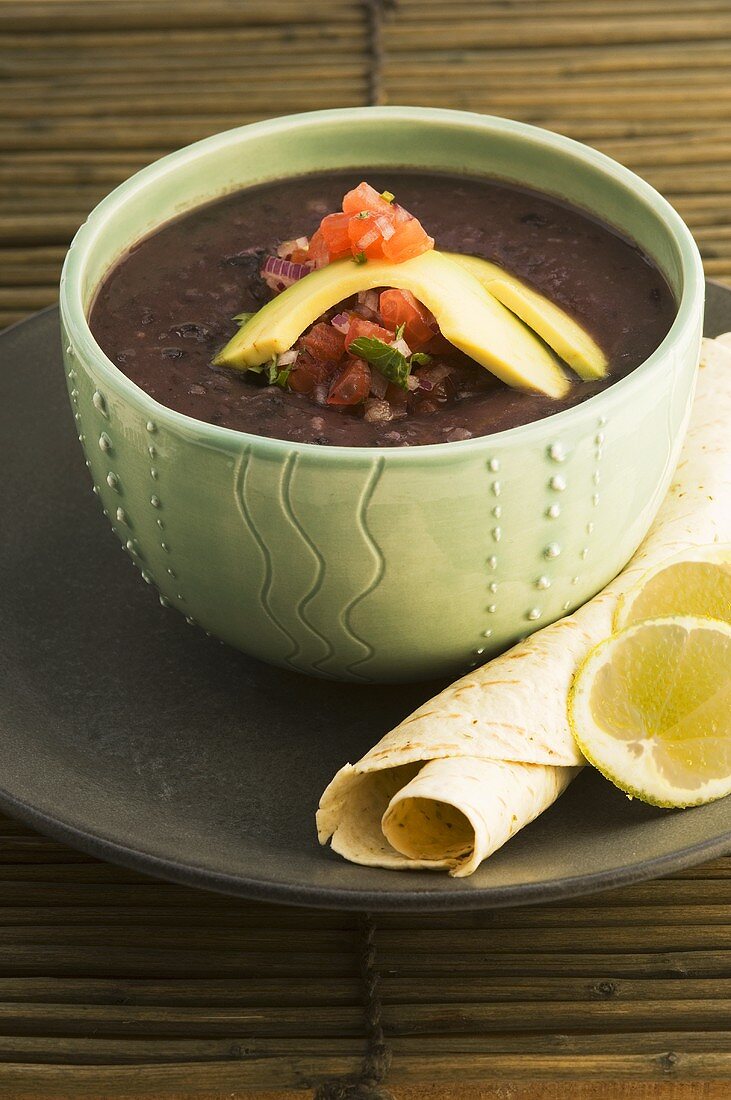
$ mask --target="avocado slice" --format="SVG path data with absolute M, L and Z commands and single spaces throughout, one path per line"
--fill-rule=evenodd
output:
M 535 332 L 584 380 L 596 380 L 606 376 L 608 365 L 607 357 L 586 330 L 557 305 L 497 265 L 477 257 L 460 254 L 446 253 L 449 257 L 475 277 L 484 288 Z
M 516 316 L 485 290 L 473 275 L 438 251 L 432 250 L 399 264 L 374 260 L 359 265 L 348 259 L 337 261 L 312 272 L 282 292 L 253 316 L 217 355 L 213 363 L 240 369 L 256 366 L 291 348 L 300 334 L 324 312 L 355 293 L 379 287 L 408 289 L 433 313 L 446 340 L 511 386 L 557 398 L 566 394 L 570 383 L 548 349 Z

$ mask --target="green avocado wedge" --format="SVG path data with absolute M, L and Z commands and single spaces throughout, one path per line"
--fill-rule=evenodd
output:
M 444 254 L 433 250 L 399 264 L 371 261 L 359 265 L 348 259 L 337 261 L 315 270 L 282 292 L 245 323 L 215 358 L 214 364 L 243 369 L 259 365 L 290 349 L 302 332 L 325 312 L 352 294 L 379 287 L 408 289 L 433 313 L 446 340 L 512 387 L 560 399 L 571 385 L 549 350 L 515 315 L 484 289 L 479 280 Z
M 460 254 L 447 253 L 450 259 L 457 263 L 476 278 L 487 291 L 520 319 L 539 336 L 584 380 L 596 380 L 606 376 L 608 363 L 603 352 L 586 330 L 557 305 L 497 265 L 481 258 Z

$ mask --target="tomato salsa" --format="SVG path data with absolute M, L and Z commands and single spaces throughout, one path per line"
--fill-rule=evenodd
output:
M 93 305 L 89 322 L 96 339 L 118 367 L 159 402 L 199 419 L 255 434 L 322 445 L 405 446 L 458 441 L 528 423 L 580 402 L 634 369 L 662 342 L 676 313 L 672 293 L 658 270 L 637 247 L 583 212 L 535 192 L 495 182 L 396 171 L 341 173 L 297 178 L 242 191 L 181 216 L 138 244 L 107 274 Z M 385 285 L 368 288 L 335 303 L 310 323 L 291 345 L 264 362 L 218 365 L 213 361 L 237 330 L 277 296 L 286 307 L 288 289 L 330 263 L 402 265 L 435 249 L 486 259 L 564 311 L 600 347 L 608 365 L 606 377 L 584 380 L 565 367 L 571 386 L 558 398 L 513 388 L 444 339 L 434 314 L 408 289 Z

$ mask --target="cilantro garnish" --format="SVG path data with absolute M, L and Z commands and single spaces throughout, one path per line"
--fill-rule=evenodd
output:
M 403 338 L 405 330 L 405 322 L 397 327 L 395 331 L 394 338 L 395 341 L 399 341 Z
M 251 318 L 255 316 L 255 312 L 241 312 L 231 319 L 241 326 L 245 325 Z
M 292 365 L 280 369 L 277 364 L 277 357 L 275 356 L 266 364 L 267 374 L 267 380 L 270 385 L 277 385 L 284 388 L 292 370 Z
M 422 352 L 412 353 L 408 358 L 389 344 L 377 338 L 361 337 L 350 343 L 348 351 L 365 360 L 391 382 L 404 389 L 408 389 L 408 380 L 412 367 L 418 365 L 425 365 L 431 362 L 432 357 Z M 394 336 L 400 340 L 399 329 Z M 399 326 L 402 335 L 404 325 Z
M 367 361 L 381 373 L 385 378 L 404 389 L 408 389 L 408 379 L 410 371 L 410 363 L 402 353 L 380 339 L 375 338 L 361 337 L 352 342 L 349 347 L 349 352 Z
M 263 364 L 251 365 L 247 366 L 245 370 L 258 374 L 266 372 L 267 380 L 269 385 L 277 385 L 283 388 L 286 384 L 292 370 L 293 364 L 280 369 L 277 364 L 277 357 L 275 356 L 267 362 Z
M 367 263 L 367 257 L 364 251 L 361 251 L 353 257 L 355 263 L 361 265 Z
M 358 220 L 367 219 L 371 217 L 371 212 L 367 210 L 364 210 L 355 215 L 355 218 Z

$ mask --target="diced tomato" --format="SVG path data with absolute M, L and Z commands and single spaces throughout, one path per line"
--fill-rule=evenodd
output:
M 300 343 L 303 349 L 307 351 L 315 360 L 326 363 L 338 362 L 345 352 L 345 336 L 326 322 L 319 322 L 305 335 L 301 338 Z
M 351 218 L 349 214 L 343 213 L 334 213 L 325 216 L 322 220 L 319 230 L 326 244 L 331 261 L 351 254 L 351 241 L 348 231 Z
M 367 210 L 376 213 L 390 213 L 393 205 L 386 200 L 370 185 L 364 181 L 355 188 L 344 195 L 342 209 L 345 213 L 352 215 Z
M 318 229 L 310 239 L 309 248 L 309 258 L 315 265 L 318 268 L 325 266 L 329 261 L 329 252 L 322 232 Z
M 404 338 L 412 351 L 422 349 L 435 335 L 435 327 L 430 323 L 431 314 L 408 290 L 396 289 L 387 289 L 380 293 L 379 308 L 384 323 L 395 331 L 401 324 L 405 325 Z
M 397 203 L 394 202 L 390 204 L 391 214 L 395 225 L 411 220 L 414 216 L 411 214 L 403 207 Z
M 356 405 L 364 401 L 370 392 L 371 376 L 370 367 L 363 360 L 355 358 L 348 361 L 344 367 L 336 376 L 331 386 L 327 400 L 328 405 L 343 406 L 351 406 Z
M 415 373 L 420 381 L 424 380 L 431 385 L 431 389 L 426 392 L 426 396 L 429 401 L 439 404 L 446 402 L 454 396 L 456 389 L 455 383 L 452 377 L 450 368 L 446 365 L 436 362 L 420 367 Z
M 307 394 L 312 392 L 316 386 L 328 382 L 333 369 L 333 364 L 318 362 L 305 353 L 300 353 L 294 367 L 289 375 L 287 384 L 290 389 L 298 393 Z
M 363 182 L 344 196 L 342 212 L 326 215 L 310 241 L 307 259 L 317 267 L 321 267 L 332 261 L 351 255 L 357 258 L 363 255 L 368 259 L 384 259 L 395 263 L 416 256 L 432 247 L 435 242 L 425 232 L 417 219 L 397 203 L 389 203 L 369 183 Z
M 370 259 L 382 258 L 383 254 L 382 249 L 383 235 L 376 223 L 376 219 L 372 216 L 365 218 L 354 216 L 349 218 L 348 233 L 351 244 L 351 249 L 353 256 L 363 252 Z
M 417 218 L 412 218 L 396 225 L 395 234 L 389 239 L 383 241 L 383 257 L 390 262 L 399 263 L 417 256 L 433 248 L 434 244 L 434 239 L 427 235 Z
M 351 315 L 348 331 L 345 337 L 345 347 L 349 348 L 353 341 L 362 337 L 379 339 L 389 344 L 393 339 L 393 332 L 390 331 L 370 321 L 364 319 L 355 315 Z

